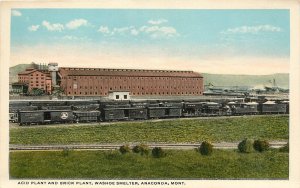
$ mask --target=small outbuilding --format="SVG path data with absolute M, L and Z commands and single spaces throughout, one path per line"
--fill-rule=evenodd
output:
M 109 99 L 116 100 L 130 100 L 130 92 L 128 91 L 112 91 L 114 92 L 109 92 Z

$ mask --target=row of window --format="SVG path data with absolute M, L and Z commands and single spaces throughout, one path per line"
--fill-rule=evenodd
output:
M 63 68 L 63 70 L 78 70 L 87 71 L 92 70 L 97 71 L 101 71 L 118 72 L 149 72 L 154 73 L 152 72 L 161 73 L 174 73 L 172 72 L 181 73 L 192 73 L 192 71 L 186 71 L 170 70 L 150 70 L 134 69 L 111 69 L 95 68 Z
M 146 92 L 145 93 L 143 92 L 138 92 L 136 93 L 134 92 L 130 94 L 135 95 L 170 95 L 168 94 L 173 95 L 189 95 L 194 94 L 192 95 L 198 94 L 196 95 L 201 94 L 203 93 L 201 92 L 169 92 L 171 93 L 167 92 L 148 92 L 150 93 Z M 99 92 L 101 93 L 95 92 L 78 92 L 79 95 L 107 95 L 107 93 L 103 92 L 105 93 Z M 71 93 L 73 92 L 68 92 L 69 95 L 73 94 Z M 74 92 L 74 95 L 77 95 L 77 92 Z
M 40 87 L 38 86 L 44 87 L 46 85 L 42 84 L 41 85 L 39 84 L 30 84 L 31 88 L 36 87 Z
M 124 77 L 108 77 L 90 76 L 91 77 L 85 76 L 67 76 L 66 77 L 62 77 L 62 79 L 72 79 L 76 80 L 77 78 L 80 79 L 103 79 L 108 80 L 106 79 L 113 80 L 119 80 L 123 79 L 123 81 L 132 80 L 132 79 L 135 80 L 200 80 L 200 78 L 187 78 L 169 77 L 128 77 L 126 76 L 124 80 Z
M 169 86 L 152 86 L 148 87 L 146 86 L 145 88 L 143 87 L 140 88 L 140 86 L 134 87 L 136 86 L 132 86 L 132 89 L 137 89 L 135 88 L 143 90 L 146 89 L 169 89 Z M 194 87 L 196 86 L 184 86 L 186 87 L 182 86 L 176 87 L 170 86 L 170 89 L 181 89 L 179 88 L 184 89 L 199 89 L 199 87 L 198 86 Z M 97 86 L 93 87 L 94 86 L 87 87 L 89 86 L 82 87 L 84 86 L 79 86 L 79 89 L 97 89 L 99 88 Z M 115 86 L 114 89 L 131 89 L 131 87 L 130 86 L 126 87 L 127 86 L 118 86 L 120 87 Z M 103 86 L 99 87 L 100 89 L 104 89 L 103 88 L 107 89 L 107 87 L 101 87 Z M 113 88 L 111 87 L 108 89 L 113 90 Z M 70 90 L 71 88 L 72 90 L 72 86 L 69 86 Z M 74 87 L 73 89 L 77 89 L 77 87 Z

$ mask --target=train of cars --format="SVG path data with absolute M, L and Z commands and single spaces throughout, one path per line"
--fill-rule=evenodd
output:
M 108 101 L 104 102 L 97 100 L 80 100 L 58 101 L 53 101 L 10 101 L 9 111 L 10 115 L 10 121 L 21 125 L 42 124 L 63 123 L 86 122 L 114 121 L 129 120 L 140 120 L 155 119 L 172 118 L 189 117 L 222 116 L 261 114 L 285 114 L 289 113 L 289 105 L 288 101 L 271 101 L 255 102 L 233 101 L 228 100 L 226 101 L 118 101 Z

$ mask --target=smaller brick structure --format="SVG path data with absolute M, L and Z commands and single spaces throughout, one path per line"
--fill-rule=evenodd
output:
M 29 68 L 24 71 L 19 73 L 18 75 L 18 79 L 19 83 L 23 83 L 28 85 L 28 89 L 29 93 L 32 89 L 36 88 L 45 91 L 45 93 L 50 94 L 52 93 L 52 84 L 50 75 L 48 71 L 44 70 L 40 70 L 32 68 Z

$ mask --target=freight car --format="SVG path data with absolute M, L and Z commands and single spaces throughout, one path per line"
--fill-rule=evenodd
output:
M 37 110 L 35 111 L 19 111 L 18 114 L 18 121 L 20 125 L 43 124 L 58 123 L 70 123 L 74 122 L 74 118 L 73 111 L 69 110 Z
M 228 104 L 228 105 L 230 108 L 232 112 L 232 115 L 240 115 L 259 114 L 258 105 L 259 104 L 254 102 L 244 103 L 239 103 L 231 102 L 229 103 Z
M 16 106 L 15 104 L 10 105 L 10 121 L 20 123 L 20 125 L 31 124 L 63 123 L 76 122 L 88 122 L 111 121 L 134 120 L 159 119 L 168 118 L 191 117 L 214 116 L 221 116 L 263 114 L 274 114 L 289 113 L 289 105 L 288 101 L 282 102 L 269 101 L 260 103 L 250 102 L 247 103 L 238 101 L 234 102 L 223 101 L 219 102 L 205 101 L 207 102 L 199 101 L 145 101 L 141 102 L 133 101 L 126 101 L 118 102 L 114 101 L 102 102 L 96 100 L 94 101 L 88 101 L 85 106 L 83 101 L 68 101 L 57 103 L 24 103 L 20 106 Z M 28 106 L 33 104 L 38 106 Z
M 276 103 L 273 101 L 268 101 L 264 103 L 262 103 L 259 105 L 259 109 L 262 114 L 275 114 L 273 113 L 282 114 L 287 113 L 287 104 L 283 103 Z

